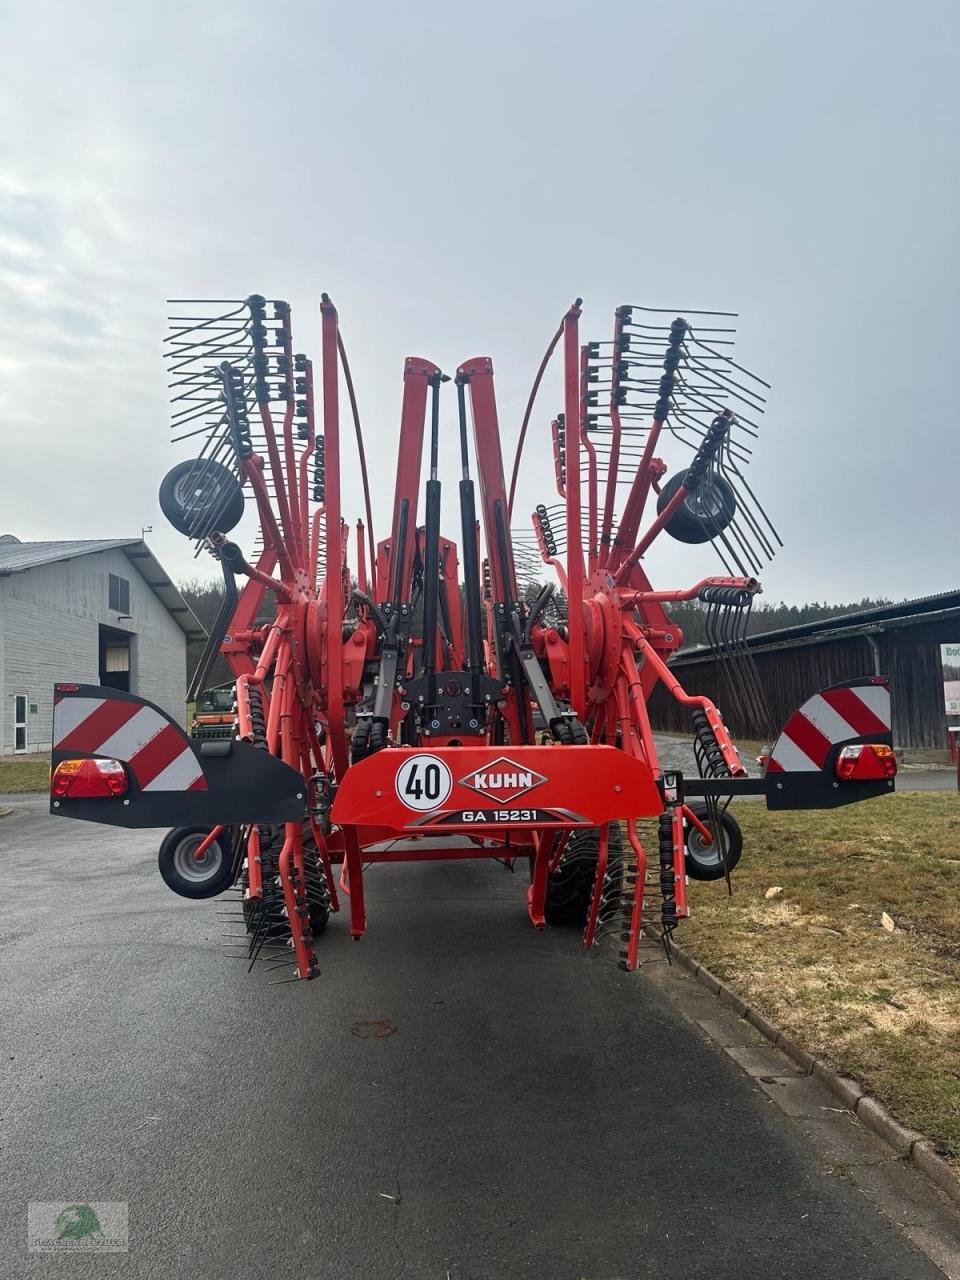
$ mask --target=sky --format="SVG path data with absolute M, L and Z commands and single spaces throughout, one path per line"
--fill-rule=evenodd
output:
M 959 7 L 954 0 L 783 3 L 638 0 L 626 3 L 389 3 L 259 2 L 0 3 L 5 52 L 0 107 L 0 527 L 24 539 L 146 537 L 173 578 L 217 575 L 163 519 L 155 497 L 162 474 L 185 454 L 170 445 L 162 346 L 168 297 L 285 297 L 292 303 L 296 346 L 318 355 L 320 292 L 337 302 L 364 419 L 379 537 L 388 529 L 404 356 L 426 356 L 451 373 L 469 355 L 493 356 L 506 455 L 510 455 L 536 363 L 565 308 L 582 294 L 585 336 L 607 337 L 617 303 L 737 311 L 739 359 L 773 384 L 750 479 L 786 543 L 762 578 L 767 599 L 795 602 L 923 595 L 957 587 L 960 454 L 955 369 L 960 338 Z M 558 366 L 544 380 L 518 507 L 550 500 L 548 421 L 561 404 Z M 658 538 L 648 568 L 657 587 L 687 585 L 718 569 L 711 552 Z M 454 395 L 445 406 L 445 524 L 457 535 Z M 345 459 L 346 512 L 362 512 L 353 455 Z

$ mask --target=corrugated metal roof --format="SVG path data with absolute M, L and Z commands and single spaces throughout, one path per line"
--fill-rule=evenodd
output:
M 866 628 L 881 622 L 920 616 L 949 609 L 960 608 L 960 588 L 943 593 L 904 601 L 898 603 L 849 613 L 769 631 L 754 633 L 748 637 L 748 644 L 760 644 L 781 639 L 785 640 L 860 627 Z
M 25 542 L 0 542 L 0 574 L 7 572 L 18 572 L 82 555 L 129 546 L 131 539 L 113 539 L 109 540 L 76 540 Z
M 40 541 L 36 542 L 0 541 L 0 577 L 26 572 L 31 569 L 113 549 L 122 550 L 148 585 L 184 632 L 188 640 L 205 639 L 208 634 L 143 540 L 134 539 Z
M 908 625 L 929 615 L 960 612 L 960 588 L 950 591 L 875 608 L 857 611 L 783 628 L 751 634 L 745 638 L 748 648 L 771 646 L 788 646 L 792 643 L 816 642 L 837 633 L 845 633 L 852 636 L 883 629 L 883 623 Z M 671 665 L 699 660 L 710 656 L 715 652 L 709 645 L 701 644 L 680 649 L 671 661 Z

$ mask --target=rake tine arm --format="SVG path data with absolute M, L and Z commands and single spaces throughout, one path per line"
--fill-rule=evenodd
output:
M 609 411 L 611 425 L 609 453 L 607 464 L 607 478 L 602 522 L 600 534 L 599 567 L 606 567 L 610 554 L 618 478 L 622 428 L 619 409 L 618 380 L 614 376 L 611 381 Z M 614 370 L 618 369 L 623 335 L 623 311 L 618 306 L 615 316 L 612 359 Z
M 528 914 L 532 924 L 540 930 L 546 926 L 545 911 L 549 872 L 551 867 L 551 856 L 555 841 L 555 832 L 534 832 L 533 839 L 535 852 L 531 884 L 527 892 Z
M 636 858 L 636 873 L 627 931 L 628 935 L 623 967 L 630 973 L 637 969 L 639 944 L 642 933 L 642 917 L 644 901 L 647 866 L 646 853 L 638 837 L 636 820 L 631 818 L 626 823 L 628 839 Z
M 599 841 L 598 858 L 594 876 L 593 890 L 583 940 L 583 949 L 589 949 L 594 945 L 601 900 L 609 855 L 609 823 L 603 823 L 599 830 Z
M 680 485 L 674 495 L 654 521 L 617 571 L 616 580 L 620 584 L 628 577 L 630 569 L 637 563 L 683 502 L 687 495 L 699 485 L 728 434 L 733 419 L 730 410 L 724 409 L 714 420 L 707 432 L 691 465 L 687 470 L 685 483 Z
M 542 507 L 533 513 L 532 520 L 533 527 L 541 559 L 552 567 L 558 575 L 562 591 L 568 595 L 568 588 L 566 568 L 556 554 L 556 545 L 548 541 L 547 534 L 549 526 L 544 523 L 547 518 L 546 508 Z
M 642 651 L 644 662 L 666 687 L 668 692 L 682 705 L 702 711 L 716 739 L 726 765 L 732 776 L 742 776 L 745 771 L 717 709 L 709 699 L 696 695 L 688 695 L 674 675 L 635 625 L 625 618 L 624 623 L 624 635 L 633 642 L 634 648 Z
M 582 605 L 585 583 L 581 513 L 580 429 L 581 416 L 580 353 L 578 330 L 581 300 L 577 298 L 565 316 L 563 323 L 564 365 L 564 411 L 567 428 L 566 476 L 567 574 L 569 607 L 567 624 L 570 667 L 570 704 L 576 716 L 583 721 L 586 711 L 585 639 Z
M 678 602 L 692 600 L 698 598 L 703 590 L 710 587 L 732 587 L 752 591 L 758 590 L 759 585 L 756 579 L 751 577 L 706 577 L 690 588 L 670 591 L 638 591 L 630 595 L 624 594 L 621 599 L 625 607 L 630 608 L 649 602 Z
M 563 414 L 559 414 L 551 423 L 551 436 L 553 449 L 556 490 L 561 499 L 566 499 L 565 450 L 565 441 L 564 418 Z
M 589 436 L 586 412 L 586 398 L 588 359 L 588 348 L 585 344 L 581 347 L 580 360 L 580 410 L 579 425 L 580 439 L 587 456 L 588 534 L 587 565 L 590 575 L 596 571 L 598 563 L 598 467 L 596 450 Z
M 630 751 L 644 760 L 656 779 L 661 774 L 656 744 L 648 714 L 641 676 L 631 648 L 624 644 L 621 655 L 621 675 L 622 687 L 617 687 L 618 709 L 622 732 L 625 722 L 632 728 L 629 737 L 631 745 Z
M 306 427 L 309 437 L 299 459 L 298 476 L 299 512 L 298 528 L 302 550 L 302 558 L 311 583 L 316 583 L 316 569 L 314 565 L 311 522 L 309 512 L 309 464 L 314 455 L 316 447 L 316 429 L 314 395 L 313 362 L 305 357 L 298 355 L 295 359 L 295 367 L 302 376 L 305 389 L 304 398 L 306 409 Z
M 325 631 L 328 735 L 337 778 L 342 779 L 346 773 L 348 758 L 343 701 L 344 682 L 342 621 L 345 607 L 340 558 L 336 553 L 341 544 L 341 481 L 340 468 L 338 314 L 328 295 L 321 295 L 321 354 L 323 409 L 323 430 L 325 449 L 325 492 L 324 515 L 327 561 L 325 577 L 325 597 L 327 620 Z
M 285 548 L 285 555 L 294 569 L 292 554 L 298 546 L 286 488 L 286 479 L 273 421 L 268 402 L 260 402 L 258 406 L 277 507 L 280 518 L 280 526 L 284 535 L 280 542 Z
M 665 371 L 659 382 L 659 394 L 643 453 L 623 513 L 608 563 L 611 573 L 619 570 L 629 549 L 635 542 L 653 479 L 652 468 L 655 449 L 669 412 L 682 346 L 687 330 L 687 323 L 679 317 L 672 323 L 664 363 Z
M 293 578 L 293 567 L 282 535 L 274 517 L 262 469 L 262 460 L 255 454 L 241 462 L 243 473 L 249 482 L 254 495 L 263 532 L 265 546 L 270 548 L 276 556 L 282 576 L 286 580 Z

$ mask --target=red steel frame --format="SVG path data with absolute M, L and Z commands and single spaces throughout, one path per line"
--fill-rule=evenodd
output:
M 654 420 L 615 535 L 616 492 L 620 469 L 621 428 L 615 396 L 610 401 L 611 445 L 602 501 L 596 453 L 586 428 L 586 351 L 579 343 L 580 299 L 565 314 L 538 369 L 520 433 L 507 496 L 491 359 L 468 359 L 458 369 L 469 396 L 479 489 L 479 508 L 489 566 L 491 601 L 517 600 L 517 581 L 509 541 L 505 566 L 491 550 L 513 507 L 521 456 L 538 390 L 555 349 L 561 348 L 566 454 L 563 469 L 557 454 L 557 486 L 565 505 L 567 546 L 563 557 L 542 556 L 557 571 L 569 602 L 567 627 L 533 626 L 531 643 L 548 671 L 553 696 L 564 700 L 588 731 L 589 747 L 538 746 L 532 733 L 529 696 L 523 688 L 507 688 L 482 740 L 469 745 L 392 746 L 353 766 L 349 761 L 349 712 L 364 698 L 363 674 L 378 657 L 377 630 L 361 606 L 357 626 L 345 640 L 342 623 L 347 603 L 346 532 L 341 506 L 340 376 L 345 376 L 355 425 L 367 524 L 356 523 L 357 585 L 383 607 L 399 582 L 401 599 L 409 598 L 415 548 L 428 391 L 441 372 L 432 362 L 410 356 L 405 365 L 391 536 L 375 541 L 360 419 L 335 307 L 325 294 L 321 304 L 322 431 L 325 449 L 324 504 L 309 512 L 307 468 L 314 451 L 312 365 L 306 364 L 311 437 L 297 457 L 290 404 L 278 424 L 264 404 L 260 406 L 267 456 L 254 455 L 242 465 L 257 508 L 264 548 L 239 598 L 223 651 L 236 674 L 239 736 L 253 742 L 250 690 L 258 689 L 266 719 L 266 749 L 303 774 L 315 809 L 317 776 L 337 790 L 328 834 L 310 817 L 335 910 L 338 904 L 332 866 L 342 863 L 340 885 L 349 903 L 351 934 L 358 939 L 366 928 L 363 865 L 385 861 L 529 856 L 533 867 L 527 908 L 534 925 L 542 927 L 548 878 L 573 830 L 598 827 L 601 862 L 585 935 L 587 946 L 595 939 L 611 821 L 623 820 L 638 870 L 629 917 L 627 967 L 636 965 L 647 858 L 637 831 L 637 819 L 662 813 L 661 770 L 645 704 L 658 682 L 682 704 L 704 711 L 732 775 L 744 772 L 718 711 L 706 698 L 688 696 L 665 663 L 683 639 L 662 605 L 695 597 L 707 584 L 757 589 L 751 579 L 714 577 L 682 590 L 654 591 L 641 566 L 642 557 L 664 526 L 671 507 L 639 533 L 649 492 L 665 469 L 654 453 L 664 423 Z M 505 812 L 506 819 L 424 821 L 397 799 L 397 778 L 405 760 L 426 750 L 443 762 L 455 780 L 505 754 L 524 777 L 527 770 L 545 778 L 536 808 L 475 806 L 460 781 L 453 781 L 454 814 Z M 303 916 L 302 826 L 287 822 L 280 857 L 280 873 L 299 976 L 312 972 L 307 938 L 295 924 Z M 455 542 L 443 538 L 442 586 L 453 626 L 448 669 L 461 669 L 464 652 Z M 678 914 L 686 914 L 683 867 L 684 822 L 693 823 L 708 840 L 708 828 L 684 805 L 671 806 Z M 260 896 L 258 828 L 248 831 L 249 898 Z M 276 619 L 258 629 L 254 620 L 267 589 L 277 597 Z M 394 693 L 390 721 L 395 740 L 404 714 L 400 694 Z M 488 674 L 499 678 L 497 646 L 486 644 Z M 496 719 L 505 724 L 509 746 L 497 745 Z M 407 538 L 400 544 L 401 508 L 406 504 Z M 623 321 L 617 312 L 613 352 L 618 350 Z M 322 527 L 327 564 L 318 565 Z M 412 674 L 413 640 L 403 672 Z

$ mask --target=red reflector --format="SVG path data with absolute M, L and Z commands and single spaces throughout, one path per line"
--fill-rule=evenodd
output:
M 895 776 L 897 771 L 896 757 L 892 748 L 884 744 L 859 744 L 846 746 L 842 748 L 836 762 L 836 776 L 840 781 L 889 779 Z
M 51 793 L 54 798 L 100 798 L 123 795 L 128 789 L 127 773 L 122 762 L 114 759 L 68 759 L 58 764 L 52 778 Z

